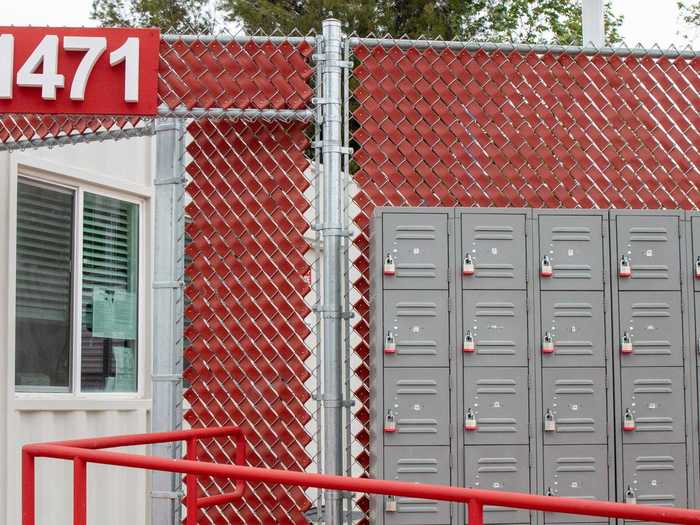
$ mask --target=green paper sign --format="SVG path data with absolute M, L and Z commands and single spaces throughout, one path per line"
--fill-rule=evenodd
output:
M 97 337 L 124 340 L 136 340 L 137 322 L 136 294 L 123 290 L 117 290 L 95 287 L 93 291 L 93 318 L 92 327 L 93 337 Z

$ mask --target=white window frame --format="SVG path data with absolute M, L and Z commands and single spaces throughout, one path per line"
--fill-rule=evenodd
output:
M 50 172 L 38 166 L 18 162 L 11 172 L 10 188 L 9 263 L 10 275 L 16 275 L 17 217 L 17 188 L 20 181 L 25 180 L 43 186 L 74 191 L 73 259 L 72 268 L 73 274 L 71 296 L 70 384 L 67 390 L 61 387 L 40 389 L 17 386 L 15 382 L 15 365 L 16 279 L 11 277 L 9 289 L 9 321 L 8 339 L 10 384 L 16 400 L 40 400 L 44 399 L 69 401 L 82 399 L 119 400 L 141 399 L 145 397 L 147 366 L 146 324 L 150 318 L 147 314 L 146 265 L 146 227 L 147 200 L 151 193 L 148 189 L 128 184 L 117 184 L 113 181 L 108 185 L 99 184 L 100 176 L 57 166 L 50 166 Z M 137 388 L 135 392 L 118 392 L 82 391 L 81 379 L 82 329 L 82 224 L 85 193 L 91 193 L 135 204 L 138 208 L 137 313 Z

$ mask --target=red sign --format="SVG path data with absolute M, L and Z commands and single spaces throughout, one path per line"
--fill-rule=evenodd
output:
M 156 29 L 94 28 L 52 28 L 0 27 L 0 113 L 90 114 L 109 115 L 156 115 L 160 32 Z

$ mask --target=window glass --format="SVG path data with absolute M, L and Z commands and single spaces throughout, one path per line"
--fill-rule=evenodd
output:
M 83 391 L 122 392 L 133 392 L 137 390 L 138 252 L 138 205 L 111 198 L 85 193 L 83 211 L 82 242 L 82 305 L 81 334 L 81 387 Z
M 71 352 L 71 332 L 73 225 L 74 193 L 57 188 L 52 188 L 21 180 L 18 184 L 16 262 L 16 306 L 15 339 L 16 349 L 15 382 L 18 390 L 68 390 L 70 386 Z

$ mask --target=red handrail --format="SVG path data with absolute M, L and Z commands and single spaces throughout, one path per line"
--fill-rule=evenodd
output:
M 235 501 L 243 496 L 243 481 L 286 485 L 457 502 L 468 504 L 469 525 L 483 525 L 483 509 L 485 505 L 590 516 L 694 525 L 700 525 L 700 511 L 696 510 L 586 500 L 425 484 L 336 476 L 242 466 L 245 456 L 244 434 L 235 427 L 219 428 L 134 436 L 120 436 L 85 440 L 26 445 L 23 449 L 22 495 L 23 525 L 35 525 L 34 474 L 34 457 L 45 457 L 74 461 L 74 525 L 86 525 L 86 464 L 93 463 L 188 474 L 187 495 L 185 501 L 188 509 L 186 525 L 195 525 L 197 508 Z M 184 440 L 188 442 L 188 458 L 195 457 L 190 452 L 189 444 L 201 439 L 234 435 L 237 439 L 235 466 L 195 461 L 191 459 L 178 460 L 98 450 L 107 447 L 140 445 Z M 196 497 L 196 476 L 212 476 L 237 480 L 235 493 L 201 498 Z

